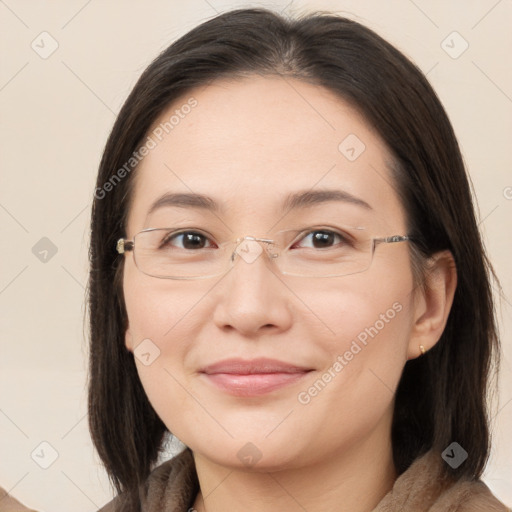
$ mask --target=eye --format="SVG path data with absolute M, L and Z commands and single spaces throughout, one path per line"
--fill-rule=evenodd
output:
M 310 242 L 305 247 L 318 249 L 335 247 L 334 246 L 337 240 L 339 246 L 348 246 L 352 245 L 349 238 L 339 233 L 330 230 L 322 229 L 318 229 L 312 231 L 295 243 L 293 247 L 306 240 Z
M 180 248 L 188 250 L 201 249 L 212 246 L 212 244 L 207 236 L 197 231 L 182 231 L 180 232 L 169 232 L 163 239 L 160 244 L 160 248 L 165 248 L 171 246 L 178 246 Z M 181 244 L 181 247 L 178 245 Z

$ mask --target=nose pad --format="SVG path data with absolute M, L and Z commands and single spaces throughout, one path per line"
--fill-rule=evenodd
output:
M 254 237 L 247 236 L 237 240 L 237 244 L 231 259 L 233 261 L 236 253 L 247 263 L 251 264 L 265 251 L 271 259 L 276 258 L 278 255 L 276 250 L 275 242 L 272 240 L 254 238 Z M 262 248 L 264 243 L 265 250 Z

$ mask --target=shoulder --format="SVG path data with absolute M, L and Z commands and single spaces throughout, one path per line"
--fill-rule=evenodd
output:
M 440 500 L 440 506 L 445 502 L 448 504 L 456 503 L 457 507 L 454 512 L 508 512 L 512 511 L 495 497 L 485 483 L 479 480 L 474 481 L 461 481 L 456 483 L 446 491 Z
M 33 509 L 30 509 L 26 507 L 17 500 L 10 495 L 7 491 L 0 487 L 0 512 L 37 512 Z
M 409 512 L 512 512 L 495 497 L 487 486 L 481 480 L 453 480 L 447 476 L 443 466 L 444 462 L 440 453 L 431 451 L 416 459 L 413 463 L 404 473 L 399 476 L 390 492 L 380 502 L 373 512 L 393 512 L 398 511 Z
M 152 510 L 164 510 L 187 511 L 197 494 L 199 487 L 193 456 L 191 450 L 187 448 L 179 454 L 155 468 L 150 474 L 145 482 L 139 487 L 138 492 L 141 511 Z M 101 508 L 98 512 L 127 512 L 124 496 L 119 496 Z

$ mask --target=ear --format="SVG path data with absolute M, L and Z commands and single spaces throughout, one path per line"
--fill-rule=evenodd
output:
M 129 327 L 128 327 L 125 333 L 125 345 L 126 349 L 130 352 L 133 352 L 134 348 L 134 342 L 132 334 Z
M 422 283 L 415 289 L 414 308 L 414 319 L 408 349 L 407 359 L 413 359 L 422 355 L 422 346 L 425 352 L 431 349 L 439 340 L 444 330 L 451 308 L 457 284 L 457 273 L 454 258 L 450 251 L 443 251 L 433 255 L 429 260 Z

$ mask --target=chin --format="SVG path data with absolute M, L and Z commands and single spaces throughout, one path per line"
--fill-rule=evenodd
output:
M 246 441 L 250 436 L 245 436 L 243 441 L 234 438 L 225 443 L 200 443 L 188 445 L 196 456 L 207 459 L 213 463 L 233 470 L 260 473 L 301 467 L 303 463 L 302 450 L 296 443 L 270 442 L 259 435 L 254 441 Z M 290 449 L 292 445 L 294 449 Z

